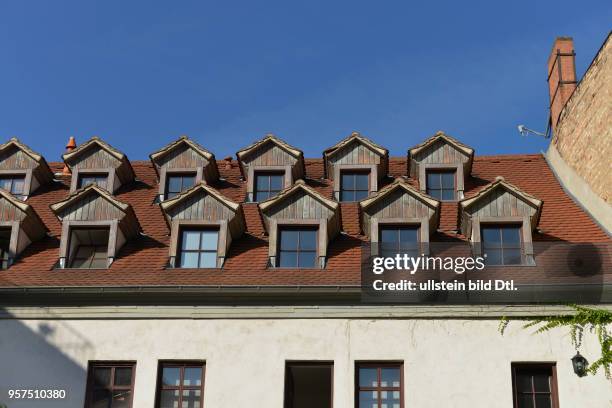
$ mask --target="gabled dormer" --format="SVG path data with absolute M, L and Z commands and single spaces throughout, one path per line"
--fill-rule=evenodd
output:
M 419 189 L 437 199 L 444 201 L 456 201 L 464 198 L 465 178 L 470 175 L 474 154 L 474 150 L 439 130 L 437 133 L 422 143 L 412 148 L 408 152 L 409 173 L 412 178 L 419 181 Z
M 0 145 L 0 188 L 10 192 L 16 197 L 22 200 L 26 199 L 40 186 L 49 183 L 53 180 L 53 174 L 44 158 L 19 141 L 17 138 L 12 138 L 6 143 Z
M 340 224 L 339 203 L 324 197 L 310 187 L 302 180 L 298 180 L 291 188 L 284 190 L 274 197 L 259 204 L 265 228 L 269 236 L 269 263 L 271 267 L 282 268 L 324 268 L 326 261 L 328 244 L 340 231 Z
M 527 264 L 534 264 L 532 238 L 532 231 L 536 229 L 540 216 L 542 205 L 542 201 L 505 181 L 503 177 L 498 177 L 494 182 L 487 185 L 475 196 L 461 200 L 459 208 L 460 214 L 461 232 L 471 240 L 475 255 L 487 254 L 488 263 L 494 265 Z
M 172 198 L 164 201 L 160 204 L 167 223 L 171 231 L 171 242 L 169 252 L 169 266 L 173 268 L 222 268 L 233 240 L 241 236 L 246 229 L 244 216 L 241 206 L 227 198 L 217 191 L 204 183 L 200 183 Z
M 65 153 L 62 157 L 72 174 L 71 187 L 70 191 L 73 192 L 84 187 L 89 184 L 96 184 L 101 187 L 112 193 L 116 191 L 123 185 L 131 183 L 135 177 L 132 167 L 126 155 L 108 144 L 99 138 L 95 136 L 68 153 Z
M 15 196 L 0 188 L 0 269 L 6 269 L 13 263 L 15 259 L 30 243 L 38 240 L 45 236 L 47 229 L 37 214 L 31 206 L 15 197 Z
M 129 240 L 137 236 L 141 230 L 139 223 L 131 206 L 118 200 L 106 190 L 95 184 L 90 184 L 74 192 L 65 199 L 50 206 L 52 210 L 62 224 L 62 233 L 60 241 L 59 268 L 100 269 L 109 267 L 115 259 L 121 247 Z
M 150 158 L 159 176 L 159 189 L 158 200 L 161 201 L 172 198 L 184 191 L 201 182 L 210 184 L 218 180 L 219 174 L 214 154 L 213 154 L 197 143 L 186 136 L 181 136 L 180 138 L 164 147 L 156 152 L 151 154 Z
M 236 153 L 242 174 L 247 184 L 247 191 L 246 198 L 247 202 L 260 202 L 276 195 L 282 190 L 290 187 L 295 180 L 304 178 L 305 169 L 302 151 L 288 144 L 272 134 L 268 134 L 264 138 L 241 150 Z
M 359 201 L 369 196 L 369 194 L 378 190 L 379 181 L 388 174 L 388 150 L 376 144 L 356 131 L 352 134 L 335 145 L 325 150 L 323 154 L 325 173 L 327 178 L 333 181 L 334 198 L 338 201 Z
M 409 249 L 414 251 L 415 255 L 427 253 L 431 234 L 438 228 L 440 213 L 439 209 L 440 203 L 436 200 L 418 190 L 403 179 L 398 177 L 394 182 L 386 186 L 372 196 L 360 202 L 362 231 L 369 237 L 373 250 L 386 250 L 390 253 L 398 253 Z

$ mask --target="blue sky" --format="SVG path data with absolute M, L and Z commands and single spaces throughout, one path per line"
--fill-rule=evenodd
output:
M 404 155 L 407 149 L 440 129 L 476 148 L 476 154 L 535 153 L 545 149 L 548 142 L 535 137 L 521 138 L 515 126 L 522 123 L 537 130 L 545 129 L 548 104 L 545 63 L 556 35 L 570 35 L 575 39 L 578 75 L 582 75 L 611 28 L 612 8 L 609 2 L 546 2 L 524 1 L 500 2 L 314 1 L 303 2 L 275 1 L 192 2 L 82 1 L 0 1 L 0 139 L 17 136 L 51 161 L 58 160 L 68 137 L 73 134 L 79 143 L 96 134 L 126 153 L 133 160 L 147 158 L 148 154 L 185 133 L 222 158 L 270 132 L 303 149 L 307 157 L 320 157 L 322 151 L 356 129 L 389 149 L 392 155 Z

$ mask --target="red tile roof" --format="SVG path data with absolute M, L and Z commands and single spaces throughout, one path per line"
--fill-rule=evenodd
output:
M 128 242 L 119 252 L 119 256 L 108 270 L 54 269 L 58 257 L 61 225 L 48 206 L 65 198 L 69 192 L 69 177 L 58 176 L 61 180 L 38 190 L 28 200 L 50 231 L 50 236 L 30 245 L 9 269 L 0 271 L 0 287 L 39 286 L 140 286 L 175 285 L 356 285 L 360 283 L 361 236 L 357 204 L 341 203 L 342 233 L 330 243 L 326 269 L 267 269 L 267 240 L 257 205 L 252 203 L 243 203 L 248 233 L 233 242 L 224 267 L 220 269 L 166 269 L 168 255 L 169 231 L 158 204 L 153 202 L 158 191 L 156 172 L 150 162 L 136 161 L 132 163 L 137 179 L 132 185 L 122 187 L 116 194 L 119 200 L 131 204 L 143 229 L 143 235 Z M 498 176 L 503 176 L 507 181 L 544 202 L 538 229 L 534 234 L 534 241 L 610 242 L 610 238 L 562 189 L 542 155 L 477 156 L 474 160 L 472 174 L 466 181 L 466 197 L 472 196 Z M 245 200 L 245 183 L 241 178 L 238 163 L 219 160 L 218 164 L 221 180 L 214 187 L 230 199 L 240 203 Z M 458 204 L 444 202 L 441 206 L 440 229 L 432 236 L 432 241 L 455 241 L 465 239 L 458 233 Z M 325 197 L 332 197 L 332 184 L 323 178 L 323 159 L 305 159 L 307 183 Z M 390 158 L 389 177 L 382 185 L 407 174 L 406 158 Z M 61 172 L 63 163 L 50 163 L 54 172 Z M 417 185 L 417 181 L 409 179 L 410 183 Z

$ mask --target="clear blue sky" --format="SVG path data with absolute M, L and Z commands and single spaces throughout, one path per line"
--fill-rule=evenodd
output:
M 441 2 L 377 1 L 224 1 L 175 1 L 0 1 L 0 140 L 16 135 L 51 161 L 58 160 L 68 137 L 73 134 L 79 143 L 97 134 L 135 159 L 140 159 L 184 133 L 195 139 L 222 159 L 270 131 L 305 151 L 306 156 L 320 157 L 322 150 L 356 129 L 389 149 L 392 155 L 404 155 L 407 149 L 440 129 L 476 148 L 476 154 L 540 152 L 548 143 L 535 137 L 521 138 L 515 128 L 520 123 L 541 131 L 545 128 L 548 103 L 545 63 L 556 35 L 574 36 L 578 73 L 581 77 L 612 26 L 612 6 L 609 0 L 600 2 L 528 1 Z

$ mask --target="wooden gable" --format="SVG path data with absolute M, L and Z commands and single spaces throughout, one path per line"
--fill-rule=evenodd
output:
M 52 182 L 53 178 L 53 174 L 47 163 L 43 157 L 29 148 L 29 147 L 23 144 L 16 138 L 12 138 L 7 142 L 0 146 L 0 175 L 16 175 L 23 174 L 25 179 L 24 194 L 26 197 L 36 190 L 38 186 Z
M 164 171 L 170 171 L 174 170 L 179 171 L 192 170 L 202 172 L 201 179 L 209 183 L 218 180 L 219 176 L 216 160 L 214 154 L 186 136 L 181 136 L 180 138 L 164 147 L 156 152 L 151 154 L 150 158 L 155 167 L 156 171 L 161 175 Z
M 327 178 L 333 180 L 337 177 L 336 172 L 336 167 L 343 166 L 356 166 L 375 165 L 377 169 L 377 179 L 380 179 L 387 174 L 388 164 L 388 151 L 357 132 L 353 132 L 352 134 L 335 145 L 325 150 L 323 155 L 325 170 Z
M 473 160 L 474 150 L 441 131 L 439 131 L 422 143 L 410 149 L 408 153 L 409 159 L 409 169 L 411 177 L 419 179 L 419 165 L 461 165 L 465 174 L 470 174 Z

